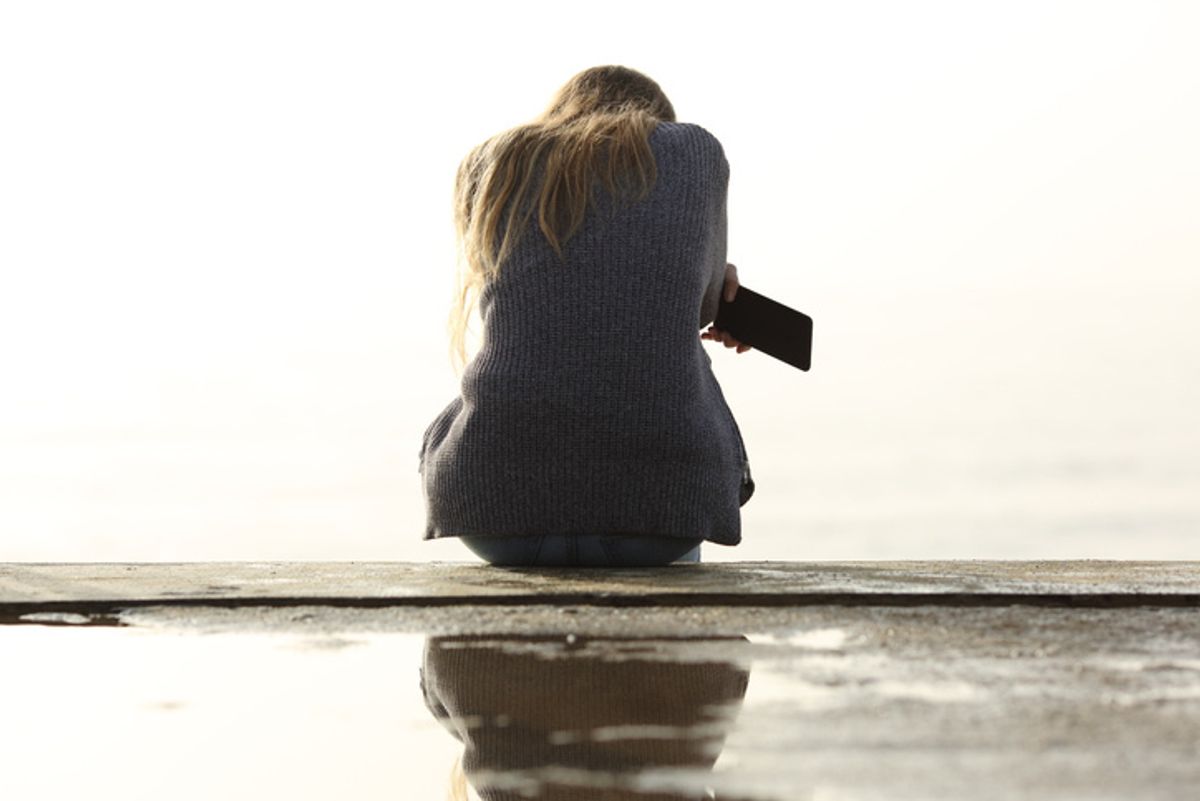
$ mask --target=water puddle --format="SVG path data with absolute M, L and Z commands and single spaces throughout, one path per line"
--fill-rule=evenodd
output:
M 163 607 L 130 611 L 108 626 L 74 613 L 29 613 L 16 625 L 0 626 L 3 789 L 4 798 L 239 799 L 595 799 L 599 801 L 701 801 L 707 799 L 1011 798 L 1018 789 L 1036 788 L 1038 798 L 1165 797 L 1200 780 L 1200 664 L 1198 623 L 1190 610 L 1062 610 L 978 609 L 955 612 L 865 608 L 729 609 L 471 608 L 414 610 L 301 608 L 189 609 Z

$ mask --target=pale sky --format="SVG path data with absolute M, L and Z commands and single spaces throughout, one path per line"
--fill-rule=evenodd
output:
M 449 198 L 455 166 L 471 145 L 537 114 L 563 80 L 589 65 L 618 62 L 651 74 L 671 97 L 681 120 L 702 124 L 722 140 L 731 165 L 729 252 L 745 283 L 809 312 L 818 323 L 813 373 L 786 377 L 765 360 L 713 359 L 734 411 L 773 396 L 780 408 L 755 407 L 759 419 L 842 413 L 884 426 L 875 442 L 899 442 L 918 420 L 962 412 L 949 398 L 988 392 L 962 381 L 993 381 L 1017 399 L 1015 423 L 1093 416 L 1097 430 L 1140 415 L 1148 398 L 1183 425 L 1197 385 L 1194 307 L 1200 296 L 1200 7 L 1188 2 L 824 3 L 609 3 L 591 9 L 558 3 L 295 3 L 237 2 L 3 4 L 0 12 L 0 334 L 5 388 L 0 397 L 0 476 L 8 485 L 0 528 L 20 531 L 9 558 L 419 556 L 415 453 L 426 422 L 457 391 L 442 338 L 454 260 Z M 1150 370 L 1079 402 L 1068 385 L 1043 393 L 1065 366 L 1100 357 L 1103 349 L 1121 368 Z M 972 311 L 1006 292 L 1022 299 L 1004 313 Z M 764 422 L 756 452 L 778 463 Z M 1007 372 L 976 375 L 981 358 Z

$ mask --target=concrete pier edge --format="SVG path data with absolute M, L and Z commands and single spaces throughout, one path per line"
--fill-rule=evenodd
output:
M 726 606 L 733 607 L 866 606 L 989 607 L 1019 605 L 1075 608 L 1200 607 L 1200 562 L 1042 561 L 955 560 L 913 561 L 768 562 L 711 563 L 642 570 L 572 569 L 512 569 L 462 563 L 343 562 L 45 563 L 0 563 L 0 623 L 16 623 L 32 612 L 74 613 L 101 622 L 114 619 L 121 610 L 151 606 L 266 607 L 323 606 L 349 608 L 552 605 L 563 606 L 658 607 Z

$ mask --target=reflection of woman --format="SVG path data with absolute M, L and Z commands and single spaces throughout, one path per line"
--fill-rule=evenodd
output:
M 706 797 L 702 794 L 632 792 L 626 789 L 639 772 L 656 768 L 710 770 L 720 752 L 726 733 L 747 689 L 748 671 L 727 663 L 649 661 L 637 658 L 635 640 L 577 639 L 565 646 L 562 637 L 458 636 L 427 639 L 421 684 L 428 708 L 464 746 L 462 767 L 485 801 L 522 797 L 517 789 L 522 781 L 537 781 L 541 798 L 670 801 Z
M 452 335 L 460 357 L 466 316 L 476 297 L 483 325 L 481 349 L 465 367 L 460 393 L 426 429 L 419 457 L 428 514 L 425 538 L 459 537 L 482 558 L 497 564 L 653 565 L 698 560 L 701 541 L 733 545 L 740 541 L 740 509 L 754 489 L 742 440 L 700 340 L 707 337 L 743 351 L 748 348 L 714 327 L 697 337 L 698 329 L 713 322 L 722 291 L 729 300 L 737 291 L 736 270 L 725 262 L 728 165 L 719 140 L 699 125 L 675 122 L 674 109 L 655 81 L 623 67 L 596 67 L 572 77 L 537 120 L 497 135 L 474 149 L 460 165 L 456 185 L 456 221 L 465 267 Z

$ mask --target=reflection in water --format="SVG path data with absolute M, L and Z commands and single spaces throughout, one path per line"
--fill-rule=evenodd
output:
M 521 798 L 660 801 L 678 801 L 711 798 L 702 781 L 714 765 L 746 692 L 749 673 L 745 668 L 719 661 L 665 661 L 660 645 L 696 642 L 745 642 L 744 638 L 665 639 L 644 640 L 574 637 L 454 636 L 427 638 L 421 676 L 426 706 L 464 746 L 462 766 L 479 796 L 487 801 Z

